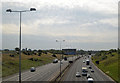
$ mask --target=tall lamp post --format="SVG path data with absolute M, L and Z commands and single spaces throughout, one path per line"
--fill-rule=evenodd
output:
M 62 51 L 61 46 L 62 42 L 65 42 L 65 40 L 59 41 L 57 40 L 55 41 L 60 43 L 60 51 Z M 62 54 L 61 53 L 60 60 L 60 78 L 61 76 L 61 58 Z
M 19 41 L 19 83 L 21 83 L 21 18 L 22 12 L 26 12 L 35 11 L 37 10 L 34 8 L 30 8 L 30 10 L 22 10 L 20 11 L 16 10 L 14 11 L 10 9 L 7 9 L 6 12 L 11 12 L 9 13 L 14 12 L 18 12 L 20 16 L 20 28 Z

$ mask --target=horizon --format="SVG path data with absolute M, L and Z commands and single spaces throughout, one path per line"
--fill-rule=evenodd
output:
M 115 50 L 113 49 L 118 50 L 118 48 L 112 48 L 110 49 L 106 49 L 96 50 L 86 49 L 88 50 L 82 49 L 76 49 L 78 52 L 79 50 L 90 51 L 108 51 L 112 49 Z M 31 49 L 32 51 L 35 50 L 61 50 L 59 49 L 52 49 L 54 48 L 48 49 L 36 49 L 26 48 L 28 49 L 26 50 Z M 0 49 L 0 51 L 2 51 L 6 49 L 10 50 L 11 51 L 16 49 L 10 49 L 6 48 L 4 49 Z M 76 48 L 65 48 L 66 49 L 74 49 Z M 23 49 L 27 49 L 25 48 L 20 49 L 22 50 Z M 64 49 L 64 48 L 63 48 L 63 49 Z

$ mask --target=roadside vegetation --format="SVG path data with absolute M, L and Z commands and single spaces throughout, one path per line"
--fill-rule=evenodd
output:
M 100 69 L 112 78 L 117 82 L 119 81 L 119 77 L 118 74 L 119 76 L 118 69 L 118 62 L 120 62 L 120 59 L 118 59 L 118 55 L 120 58 L 120 55 L 117 53 L 120 53 L 120 52 L 119 48 L 118 50 L 114 49 L 112 49 L 108 51 L 101 51 L 97 53 L 95 54 L 97 55 L 92 56 L 92 59 L 95 65 L 99 67 Z
M 50 63 L 56 58 L 60 59 L 60 57 L 62 52 L 57 50 L 57 51 L 52 49 L 50 50 L 36 50 L 26 49 L 22 49 L 21 62 L 22 66 L 21 64 L 22 68 L 21 66 L 22 71 L 29 69 L 32 67 L 36 67 L 44 65 Z M 19 72 L 19 49 L 17 48 L 14 49 L 16 50 L 10 50 L 6 49 L 3 51 L 2 52 L 2 77 L 5 77 L 16 73 Z M 63 55 L 63 57 L 69 57 L 74 55 Z

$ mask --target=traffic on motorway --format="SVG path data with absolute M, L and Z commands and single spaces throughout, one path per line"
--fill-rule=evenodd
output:
M 91 59 L 91 55 L 84 55 L 79 57 L 81 58 L 79 59 L 75 62 L 74 63 L 71 67 L 67 70 L 62 78 L 62 81 L 82 81 L 86 82 L 91 83 L 95 82 L 96 83 L 99 81 L 107 83 L 105 82 L 112 82 L 113 83 L 113 80 L 105 74 L 93 64 Z
M 76 72 L 76 77 L 86 76 L 88 82 L 92 83 L 94 81 L 91 75 L 89 75 L 91 74 L 87 72 L 90 71 L 91 71 L 92 74 L 94 71 L 90 65 L 90 62 L 89 57 L 87 58 L 83 56 L 84 57 L 83 62 L 83 64 L 87 64 L 85 65 L 87 66 L 84 65 L 82 68 L 81 74 L 80 76 L 80 72 Z
M 87 56 L 83 56 L 79 55 L 79 56 L 70 57 L 68 58 L 64 57 L 61 61 L 56 58 L 57 59 L 54 59 L 52 63 L 42 66 L 35 68 L 36 67 L 32 67 L 31 66 L 30 71 L 28 71 L 22 72 L 22 81 L 51 81 L 55 78 L 60 74 L 60 64 L 61 66 L 61 70 L 64 70 L 67 66 L 69 64 L 73 63 L 71 67 L 69 68 L 68 69 L 65 73 L 61 79 L 61 81 L 85 81 L 91 83 L 95 82 L 96 81 L 113 81 L 110 78 L 105 75 L 98 69 L 94 66 L 91 60 L 90 55 L 89 57 Z M 3 81 L 18 81 L 18 75 L 13 75 L 15 76 L 12 76 L 8 78 L 3 79 Z

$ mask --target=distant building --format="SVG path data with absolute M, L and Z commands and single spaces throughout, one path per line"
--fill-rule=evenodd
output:
M 66 55 L 76 55 L 76 49 L 62 49 L 63 53 Z

